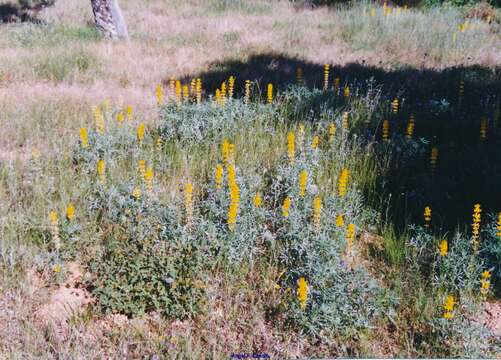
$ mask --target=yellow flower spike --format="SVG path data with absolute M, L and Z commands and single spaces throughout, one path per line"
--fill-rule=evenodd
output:
M 482 278 L 487 279 L 491 277 L 491 272 L 487 270 L 484 270 L 481 275 Z
M 106 167 L 105 162 L 103 159 L 99 159 L 97 165 L 97 171 L 99 179 L 102 183 L 105 183 L 106 181 Z
M 317 196 L 314 200 L 313 203 L 313 222 L 317 233 L 320 229 L 321 214 L 322 208 L 322 202 L 321 198 Z
M 137 129 L 137 139 L 139 143 L 140 144 L 141 144 L 144 138 L 145 130 L 145 125 L 144 123 L 140 123 Z
M 444 239 L 440 241 L 439 246 L 439 252 L 440 256 L 444 257 L 445 256 L 448 254 L 448 243 L 446 239 Z
M 303 84 L 303 71 L 301 67 L 297 67 L 296 72 L 296 82 L 299 84 Z
M 101 135 L 105 133 L 105 120 L 103 115 L 99 107 L 95 106 L 93 108 L 95 124 L 96 128 L 96 132 Z
M 251 81 L 249 80 L 245 80 L 245 90 L 244 101 L 247 105 L 250 101 L 251 89 Z
M 181 82 L 178 80 L 176 80 L 175 83 L 175 97 L 177 106 L 179 106 L 181 105 L 182 97 L 182 89 Z
M 87 148 L 88 146 L 88 133 L 86 128 L 80 128 L 79 132 L 81 144 L 83 148 Z
M 66 218 L 68 221 L 72 221 L 75 215 L 75 209 L 73 204 L 71 203 L 69 203 L 66 209 Z
M 335 124 L 334 123 L 330 123 L 332 124 L 329 124 L 329 143 L 333 143 L 334 141 L 335 136 L 336 132 L 337 129 Z
M 336 220 L 335 220 L 337 228 L 338 227 L 343 227 L 344 225 L 344 216 L 341 214 L 340 214 L 336 216 Z
M 184 101 L 188 101 L 189 99 L 190 94 L 188 85 L 183 85 L 182 88 L 182 93 L 183 99 Z
M 228 211 L 228 226 L 231 231 L 235 230 L 237 220 L 239 204 L 240 200 L 240 191 L 236 179 L 235 168 L 233 164 L 231 164 L 228 169 L 228 180 L 230 191 L 230 205 Z
M 308 173 L 306 170 L 302 170 L 299 175 L 299 195 L 302 197 L 304 197 L 306 193 L 307 182 L 308 178 Z
M 262 205 L 262 198 L 259 192 L 257 192 L 254 197 L 253 202 L 255 207 L 258 208 Z
M 301 309 L 305 310 L 307 302 L 308 298 L 308 284 L 307 280 L 303 277 L 298 278 L 297 287 L 297 297 L 300 304 Z
M 446 319 L 452 319 L 454 316 L 454 312 L 453 314 L 455 303 L 456 305 L 456 301 L 453 295 L 447 295 L 447 296 L 444 301 L 443 306 L 444 314 L 443 312 L 443 317 Z
M 348 98 L 350 95 L 350 90 L 349 86 L 346 86 L 344 89 L 344 90 L 343 94 L 345 98 Z
M 227 92 L 226 82 L 224 80 L 221 84 L 221 88 L 220 86 L 221 92 L 221 97 L 223 100 L 223 102 L 226 98 Z
M 376 15 L 376 11 L 373 7 L 370 12 L 371 17 L 375 17 Z
M 50 228 L 53 241 L 55 250 L 59 251 L 60 247 L 59 228 L 59 224 L 58 215 L 56 211 L 51 211 L 49 214 Z
M 338 184 L 338 194 L 340 197 L 344 197 L 346 195 L 347 191 L 349 176 L 350 174 L 348 169 L 342 169 L 339 177 Z
M 337 94 L 340 88 L 340 78 L 336 77 L 338 78 L 335 78 L 334 83 L 334 90 L 336 94 Z
M 219 89 L 216 89 L 214 99 L 216 103 L 216 104 L 221 105 L 221 94 Z
M 123 123 L 124 119 L 124 113 L 122 112 L 118 112 L 117 117 L 117 121 L 120 126 Z
M 432 173 L 433 174 L 435 173 L 437 166 L 439 151 L 437 147 L 433 147 L 431 150 L 430 159 L 430 165 Z
M 270 83 L 267 86 L 267 100 L 268 104 L 271 104 L 273 101 L 273 85 L 274 84 Z
M 199 78 L 197 78 L 196 81 L 196 98 L 197 104 L 201 104 L 202 98 L 202 80 Z
M 287 152 L 289 159 L 290 163 L 293 164 L 295 160 L 295 137 L 294 132 L 289 132 L 287 136 Z
M 174 96 L 176 88 L 175 83 L 176 85 L 176 80 L 174 78 L 170 78 L 169 83 L 169 90 L 170 94 L 168 95 L 173 96 Z
M 430 225 L 432 217 L 432 210 L 430 206 L 426 206 L 424 210 L 424 214 L 425 226 L 427 229 Z
M 393 114 L 397 114 L 399 110 L 399 101 L 396 97 L 392 102 L 391 105 Z
M 224 163 L 226 166 L 229 162 L 230 156 L 230 147 L 231 143 L 226 139 L 224 139 L 222 144 L 221 145 L 221 156 Z
M 481 119 L 480 126 L 480 137 L 481 141 L 485 140 L 487 136 L 487 120 L 485 117 Z
M 191 227 L 193 220 L 194 207 L 193 204 L 193 186 L 191 183 L 187 183 L 184 187 L 184 201 L 186 216 L 186 223 L 189 229 Z
M 288 197 L 286 197 L 283 203 L 282 208 L 282 213 L 283 217 L 287 218 L 289 216 L 289 212 L 291 205 L 292 200 Z
M 144 180 L 148 191 L 151 192 L 153 191 L 153 184 L 154 172 L 152 167 L 148 167 L 144 175 Z
M 383 141 L 388 142 L 389 140 L 390 125 L 388 120 L 386 118 L 383 122 L 382 129 L 382 137 Z
M 342 117 L 342 125 L 343 129 L 348 130 L 349 126 L 348 122 L 349 114 L 348 112 L 343 112 Z
M 235 77 L 234 76 L 230 76 L 228 82 L 228 94 L 229 98 L 233 98 L 234 94 Z
M 221 164 L 217 164 L 215 174 L 215 181 L 216 189 L 219 190 L 222 188 L 223 178 L 223 167 Z
M 59 274 L 60 273 L 62 269 L 60 264 L 56 264 L 55 266 L 54 264 L 53 271 L 57 274 Z
M 315 135 L 312 140 L 311 146 L 312 150 L 316 150 L 318 147 L 319 141 L 319 137 L 316 135 Z
M 158 84 L 156 88 L 155 92 L 157 103 L 159 106 L 163 104 L 163 100 L 164 96 L 163 92 L 163 88 L 161 84 Z
M 130 122 L 131 122 L 133 118 L 133 109 L 131 105 L 129 105 L 126 107 L 126 111 L 127 121 Z
M 326 92 L 329 86 L 329 76 L 330 66 L 329 64 L 325 64 L 324 67 L 324 73 L 323 86 L 323 90 Z
M 138 162 L 138 171 L 140 175 L 141 178 L 144 178 L 146 170 L 146 161 L 142 159 L 141 158 Z
M 415 127 L 415 121 L 414 116 L 415 115 L 411 114 L 409 120 L 406 131 L 406 137 L 407 139 L 411 139 L 413 136 L 414 131 Z
M 135 187 L 132 192 L 132 196 L 137 200 L 139 200 L 141 197 L 142 193 L 140 188 L 136 187 Z
M 480 204 L 476 204 L 475 203 L 473 212 L 472 233 L 472 244 L 474 252 L 477 252 L 480 234 L 481 216 L 481 212 L 482 212 Z
M 189 92 L 192 96 L 196 94 L 196 79 L 192 78 L 194 79 L 191 79 L 190 86 L 190 90 Z
M 163 146 L 163 142 L 161 137 L 158 137 L 156 140 L 155 145 L 155 149 L 160 153 L 162 150 Z
M 347 227 L 346 230 L 346 234 L 345 236 L 347 244 L 347 249 L 348 253 L 350 253 L 353 247 L 354 242 L 355 238 L 356 228 L 354 224 L 350 223 Z

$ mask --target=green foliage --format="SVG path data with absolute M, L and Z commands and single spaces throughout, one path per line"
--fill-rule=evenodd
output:
M 38 59 L 34 65 L 34 71 L 37 76 L 44 79 L 56 82 L 71 81 L 76 75 L 85 73 L 96 64 L 96 60 L 92 55 L 85 51 L 81 50 L 74 53 L 66 53 L 52 54 L 40 59 Z

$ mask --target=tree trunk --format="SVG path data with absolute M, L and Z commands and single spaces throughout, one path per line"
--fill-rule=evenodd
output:
M 117 0 L 91 0 L 92 7 L 94 15 L 96 27 L 102 32 L 104 36 L 114 39 L 128 39 L 128 31 Z

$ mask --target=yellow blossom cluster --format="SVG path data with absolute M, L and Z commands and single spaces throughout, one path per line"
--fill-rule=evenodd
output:
M 308 298 L 308 284 L 307 280 L 303 277 L 298 278 L 297 286 L 298 284 L 297 293 L 297 297 L 300 304 L 301 309 L 305 310 Z
M 340 197 L 344 197 L 346 195 L 347 191 L 349 176 L 350 173 L 349 170 L 344 168 L 341 171 L 338 182 L 338 194 Z
M 476 252 L 478 249 L 478 245 L 480 233 L 481 213 L 482 212 L 480 204 L 475 204 L 474 207 L 473 211 L 472 232 L 472 242 L 473 250 Z
M 456 301 L 453 295 L 447 295 L 444 301 L 443 308 L 444 312 L 443 313 L 443 318 L 448 319 L 452 319 L 454 316 L 454 307 L 456 303 Z

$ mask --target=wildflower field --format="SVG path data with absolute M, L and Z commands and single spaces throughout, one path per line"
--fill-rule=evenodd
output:
M 228 358 L 233 354 L 267 354 L 272 358 L 341 357 L 499 357 L 501 353 L 500 269 L 501 255 L 501 132 L 500 11 L 495 9 L 486 17 L 468 17 L 467 9 L 445 8 L 422 9 L 365 3 L 311 9 L 284 2 L 238 1 L 185 2 L 152 1 L 141 16 L 171 17 L 190 27 L 227 23 L 223 33 L 216 29 L 216 45 L 182 31 L 172 39 L 137 20 L 131 24 L 131 44 L 106 43 L 83 22 L 70 25 L 53 20 L 45 28 L 32 25 L 0 27 L 0 42 L 7 50 L 0 65 L 0 120 L 5 133 L 0 145 L 0 353 L 7 358 Z M 264 38 L 241 40 L 247 32 L 228 19 L 266 26 Z M 82 6 L 76 1 L 55 9 L 54 16 Z M 139 10 L 135 0 L 124 1 L 125 15 Z M 308 35 L 317 31 L 321 39 L 308 46 Z M 308 17 L 316 16 L 315 31 L 305 25 Z M 332 57 L 332 51 L 347 55 L 348 61 Z M 162 56 L 171 56 L 170 67 L 161 65 Z M 342 51 L 327 47 L 332 42 L 342 43 Z M 269 15 L 281 11 L 270 24 Z

